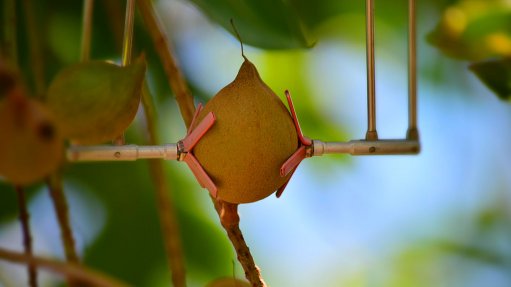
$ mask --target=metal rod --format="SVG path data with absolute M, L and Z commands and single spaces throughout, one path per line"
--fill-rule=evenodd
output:
M 378 139 L 376 127 L 376 109 L 375 80 L 375 67 L 374 44 L 374 0 L 366 0 L 366 44 L 367 78 L 367 95 L 368 117 L 368 129 L 366 135 L 366 140 L 374 140 Z
M 404 140 L 380 140 L 374 141 L 358 140 L 354 140 L 347 142 L 323 142 L 318 140 L 314 140 L 313 143 L 314 148 L 313 152 L 313 156 L 321 156 L 325 154 L 340 154 L 363 155 L 394 155 L 417 154 L 420 152 L 420 144 L 418 141 Z
M 177 144 L 167 144 L 160 146 L 147 146 L 127 145 L 117 146 L 113 145 L 93 146 L 71 146 L 67 151 L 67 158 L 69 162 L 88 161 L 132 161 L 140 159 L 153 159 L 176 160 L 178 159 Z
M 417 126 L 417 62 L 416 31 L 416 11 L 415 0 L 409 0 L 408 19 L 409 23 L 408 36 L 408 79 L 409 83 L 408 86 L 409 91 L 408 92 L 409 96 L 408 101 L 409 124 L 407 134 L 407 139 L 412 140 L 418 140 L 419 136 Z

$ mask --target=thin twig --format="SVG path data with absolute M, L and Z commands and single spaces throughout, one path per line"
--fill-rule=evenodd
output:
M 16 0 L 5 0 L 4 7 L 4 18 L 3 22 L 4 28 L 4 36 L 3 43 L 5 51 L 4 50 L 5 55 L 4 55 L 13 69 L 18 69 L 18 62 L 17 39 L 17 29 Z
M 82 23 L 81 53 L 80 61 L 85 62 L 89 60 L 90 56 L 92 25 L 94 0 L 84 0 L 83 10 Z
M 112 287 L 124 287 L 129 285 L 99 272 L 73 263 L 66 263 L 39 257 L 31 256 L 0 248 L 0 259 L 14 263 L 35 265 L 40 268 L 64 275 L 77 281 L 87 283 L 91 286 Z
M 30 56 L 31 68 L 33 72 L 34 81 L 35 85 L 35 93 L 41 100 L 44 96 L 46 90 L 45 86 L 44 67 L 44 62 L 43 53 L 40 36 L 40 31 L 37 31 L 38 24 L 36 20 L 35 12 L 33 2 L 32 0 L 23 0 L 23 4 L 26 22 L 26 26 L 28 38 L 28 44 L 30 51 Z
M 237 258 L 244 270 L 246 279 L 248 280 L 253 287 L 265 287 L 266 285 L 261 275 L 260 270 L 255 263 L 248 246 L 245 241 L 242 233 L 239 227 L 239 216 L 237 210 L 238 205 L 229 203 L 213 198 L 212 199 L 216 210 L 220 218 L 221 223 L 227 234 L 237 254 Z
M 125 17 L 124 32 L 123 40 L 122 61 L 122 66 L 126 66 L 130 64 L 132 55 L 133 35 L 134 26 L 135 10 L 135 0 L 127 0 Z M 118 145 L 125 145 L 125 136 L 124 132 L 118 136 L 113 140 L 113 144 Z
M 59 170 L 49 177 L 47 184 L 52 201 L 53 202 L 55 211 L 60 228 L 61 232 L 61 237 L 65 253 L 66 258 L 68 262 L 76 263 L 80 262 L 75 248 L 75 242 L 72 231 L 70 222 L 68 206 L 66 197 L 63 189 L 62 180 L 60 173 L 59 174 Z
M 162 25 L 155 12 L 150 0 L 138 0 L 138 6 L 145 24 L 147 30 L 151 36 L 155 47 L 158 53 L 166 73 L 170 85 L 175 95 L 183 119 L 187 127 L 190 125 L 195 109 L 193 97 L 189 90 L 183 75 L 179 67 L 177 60 L 173 54 L 171 46 L 165 33 Z
M 32 238 L 30 229 L 29 216 L 25 194 L 25 192 L 21 186 L 15 186 L 16 191 L 18 200 L 19 218 L 21 225 L 22 229 L 23 243 L 24 247 L 24 251 L 27 256 L 32 256 L 33 252 L 32 245 Z M 34 264 L 28 264 L 27 269 L 29 281 L 29 286 L 34 287 L 38 287 L 37 278 L 37 271 Z
M 149 166 L 150 172 L 155 189 L 159 217 L 165 245 L 167 259 L 172 277 L 173 286 L 178 287 L 182 287 L 186 286 L 186 280 L 184 259 L 181 242 L 178 222 L 174 205 L 170 196 L 170 187 L 164 173 L 163 164 L 162 160 L 149 160 Z M 150 145 L 157 145 L 159 142 L 159 136 L 157 127 L 155 106 L 147 84 L 148 83 L 144 83 L 142 94 L 142 101 L 146 118 L 146 123 Z

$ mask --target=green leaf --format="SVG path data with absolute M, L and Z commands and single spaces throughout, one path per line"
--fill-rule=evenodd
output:
M 129 125 L 135 117 L 140 100 L 141 90 L 146 68 L 144 57 L 140 57 L 131 66 L 121 67 L 107 62 L 97 61 L 76 64 L 63 69 L 53 80 L 48 91 L 47 104 L 55 115 L 60 128 L 64 137 L 83 144 L 92 144 L 104 142 L 112 139 L 121 134 Z
M 495 92 L 500 99 L 509 101 L 511 97 L 511 59 L 503 59 L 501 60 L 494 60 L 476 63 L 475 63 L 470 66 L 470 70 L 475 73 L 478 78 L 488 87 L 494 92 Z
M 236 1 L 210 0 L 189 0 L 196 5 L 208 16 L 214 21 L 220 24 L 230 32 L 234 33 L 229 20 L 233 19 L 244 43 L 255 46 L 268 49 L 277 49 L 300 48 L 310 47 L 312 43 L 307 38 L 306 33 L 306 28 L 292 3 L 288 1 L 258 0 Z
M 206 287 L 246 287 L 251 286 L 248 282 L 233 278 L 220 278 L 209 283 Z
M 511 55 L 511 5 L 500 0 L 486 1 L 488 0 L 465 1 L 461 0 L 457 4 L 447 8 L 444 12 L 442 18 L 433 31 L 428 34 L 428 41 L 447 55 L 457 59 L 477 61 L 497 56 L 503 56 L 507 57 Z

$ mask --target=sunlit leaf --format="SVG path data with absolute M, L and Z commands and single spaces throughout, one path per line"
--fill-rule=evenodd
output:
M 221 25 L 233 34 L 233 30 L 230 23 L 230 19 L 233 19 L 237 28 L 241 34 L 243 41 L 247 44 L 263 48 L 276 49 L 311 47 L 312 41 L 308 39 L 306 28 L 292 3 L 288 1 L 256 0 L 240 1 L 201 0 L 189 0 L 195 4 L 207 15 L 213 20 Z
M 72 65 L 62 70 L 54 79 L 49 88 L 47 102 L 57 119 L 64 137 L 83 144 L 101 143 L 114 138 L 123 132 L 129 125 L 135 117 L 140 100 L 140 93 L 145 74 L 146 64 L 142 56 L 131 65 L 123 68 L 110 63 L 97 61 Z
M 490 1 L 484 0 L 471 1 L 463 0 L 445 10 L 441 19 L 434 30 L 428 36 L 429 42 L 438 48 L 447 55 L 454 58 L 468 60 L 480 60 L 495 56 L 511 56 L 511 6 L 508 2 L 500 0 L 494 0 Z
M 501 60 L 494 60 L 476 63 L 471 65 L 470 68 L 484 84 L 497 94 L 498 97 L 503 100 L 509 100 L 511 97 L 511 59 L 505 59 Z

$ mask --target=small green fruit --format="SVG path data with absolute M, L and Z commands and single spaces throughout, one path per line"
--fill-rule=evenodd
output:
M 110 63 L 99 61 L 95 61 L 73 65 L 62 70 L 53 80 L 48 91 L 47 104 L 55 116 L 64 137 L 81 144 L 96 144 L 110 140 L 123 133 L 133 120 L 138 109 L 146 67 L 144 58 L 140 57 L 131 66 L 121 67 Z
M 210 112 L 214 113 L 216 117 L 216 122 L 195 147 L 193 151 L 197 158 L 218 188 L 218 198 L 231 203 L 248 203 L 263 199 L 275 191 L 287 181 L 289 177 L 281 177 L 279 171 L 281 166 L 298 147 L 297 135 L 293 121 L 289 112 L 282 102 L 276 95 L 261 79 L 256 68 L 249 60 L 245 59 L 235 80 L 217 93 L 214 98 L 209 101 L 199 115 L 197 122 Z

